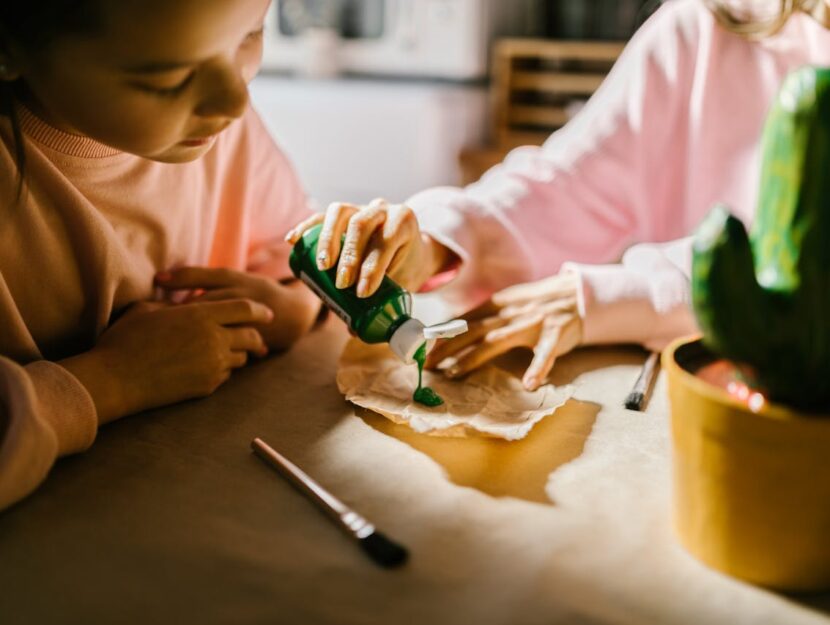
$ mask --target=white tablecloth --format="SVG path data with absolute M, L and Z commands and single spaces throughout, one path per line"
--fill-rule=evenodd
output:
M 105 623 L 247 623 L 452 624 L 653 623 L 726 625 L 829 623 L 830 596 L 786 597 L 727 578 L 695 562 L 674 541 L 670 525 L 670 453 L 667 404 L 662 377 L 645 414 L 620 408 L 645 356 L 637 350 L 582 350 L 558 362 L 554 381 L 577 385 L 576 401 L 544 421 L 522 442 L 426 438 L 367 414 L 359 414 L 339 396 L 334 382 L 336 359 L 347 337 L 338 320 L 332 320 L 290 352 L 243 370 L 212 397 L 129 418 L 103 428 L 90 452 L 60 461 L 38 493 L 0 515 L 0 623 Z M 249 452 L 249 443 L 256 436 L 262 437 L 411 551 L 411 562 L 402 570 L 386 571 L 375 566 L 304 498 Z

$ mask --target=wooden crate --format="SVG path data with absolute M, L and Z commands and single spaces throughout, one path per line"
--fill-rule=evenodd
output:
M 517 145 L 541 143 L 555 130 L 564 125 L 569 119 L 569 106 L 575 102 L 587 100 L 599 86 L 624 48 L 623 42 L 558 41 L 523 39 L 504 39 L 497 43 L 494 50 L 492 91 L 493 103 L 493 137 L 496 147 L 509 150 Z
M 491 146 L 465 149 L 460 158 L 465 184 L 477 180 L 491 165 L 499 163 L 511 149 L 524 145 L 541 145 L 551 133 L 565 124 L 570 117 L 569 108 L 575 101 L 587 100 L 600 85 L 625 46 L 624 42 L 538 40 L 532 39 L 504 39 L 497 42 L 493 54 L 491 91 L 492 111 Z

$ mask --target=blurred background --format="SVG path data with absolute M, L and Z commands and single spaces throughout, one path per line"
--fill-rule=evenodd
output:
M 252 99 L 275 138 L 295 164 L 309 194 L 323 207 L 332 201 L 367 202 L 378 195 L 398 202 L 427 187 L 472 182 L 516 145 L 539 144 L 574 115 L 602 81 L 633 32 L 659 4 L 659 0 L 275 0 L 266 23 L 263 69 L 251 86 Z

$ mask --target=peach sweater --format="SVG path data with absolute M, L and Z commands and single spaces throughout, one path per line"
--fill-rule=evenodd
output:
M 199 160 L 184 164 L 161 164 L 117 151 L 86 138 L 57 131 L 24 109 L 19 112 L 26 142 L 28 192 L 20 205 L 13 203 L 16 175 L 10 120 L 0 116 L 0 340 L 0 509 L 24 497 L 43 481 L 57 457 L 89 448 L 96 435 L 98 420 L 91 397 L 78 381 L 55 361 L 91 348 L 111 317 L 134 302 L 153 298 L 153 276 L 159 270 L 184 265 L 219 266 L 262 273 L 278 278 L 287 277 L 288 245 L 281 240 L 287 230 L 308 214 L 305 196 L 290 164 L 276 147 L 255 112 L 251 110 L 222 134 L 209 152 Z

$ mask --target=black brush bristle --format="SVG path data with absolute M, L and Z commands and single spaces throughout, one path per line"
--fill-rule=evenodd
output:
M 625 401 L 625 408 L 630 410 L 641 411 L 643 407 L 645 399 L 644 393 L 638 392 L 631 392 L 627 397 Z
M 379 532 L 375 532 L 370 535 L 360 540 L 361 548 L 378 564 L 386 568 L 394 568 L 402 565 L 408 560 L 408 553 L 405 548 L 392 541 Z

